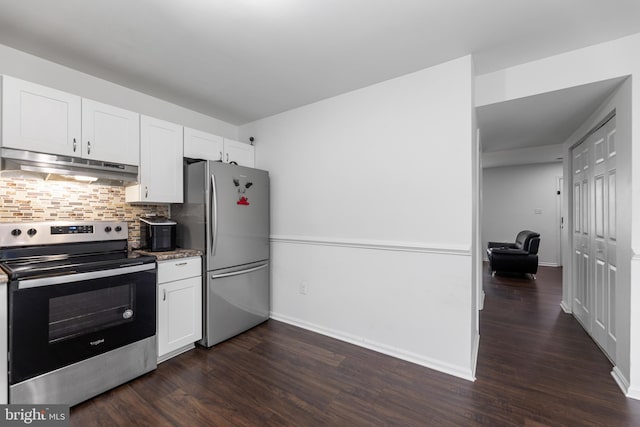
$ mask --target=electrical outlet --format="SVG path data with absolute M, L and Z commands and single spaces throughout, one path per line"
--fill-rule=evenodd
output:
M 299 293 L 303 295 L 307 295 L 308 293 L 308 284 L 306 281 L 302 281 L 299 286 Z

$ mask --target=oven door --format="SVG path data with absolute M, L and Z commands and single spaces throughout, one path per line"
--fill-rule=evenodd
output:
M 155 335 L 156 331 L 156 267 L 153 263 L 82 273 L 9 282 L 9 382 L 13 385 L 28 379 Z

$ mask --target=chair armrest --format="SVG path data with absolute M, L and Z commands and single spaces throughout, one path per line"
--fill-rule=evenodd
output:
M 518 247 L 514 244 L 516 243 L 504 242 L 488 242 L 488 248 L 508 248 L 515 249 Z
M 501 248 L 495 247 L 497 248 L 491 248 L 491 253 L 493 254 L 515 256 L 528 256 L 529 252 L 519 249 Z

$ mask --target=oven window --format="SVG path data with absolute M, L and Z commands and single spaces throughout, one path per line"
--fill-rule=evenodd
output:
M 60 342 L 75 337 L 133 321 L 135 312 L 135 283 L 122 285 L 57 297 L 49 298 L 49 343 Z

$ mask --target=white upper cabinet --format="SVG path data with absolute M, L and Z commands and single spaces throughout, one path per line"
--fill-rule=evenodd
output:
M 226 163 L 230 163 L 234 162 L 242 166 L 255 167 L 254 154 L 254 146 L 249 144 L 224 138 L 224 156 L 223 161 Z
M 223 138 L 219 136 L 205 132 L 184 127 L 184 157 L 216 161 L 221 161 L 225 163 L 230 163 L 234 162 L 242 166 L 251 167 L 255 167 L 254 156 L 254 146 L 234 140 Z
M 223 138 L 219 136 L 186 127 L 184 129 L 184 157 L 197 159 L 214 160 L 223 160 Z
M 126 202 L 155 203 L 183 203 L 183 127 L 173 123 L 147 116 L 141 115 L 140 124 L 140 155 L 139 184 L 126 187 Z
M 82 157 L 92 159 L 132 165 L 139 165 L 140 114 L 84 98 L 82 98 Z
M 2 146 L 12 148 L 43 153 L 86 158 L 95 160 L 139 166 L 139 114 L 43 86 L 7 76 L 2 76 Z
M 12 148 L 45 153 L 81 157 L 81 97 L 64 92 L 6 76 L 2 76 L 2 146 Z

